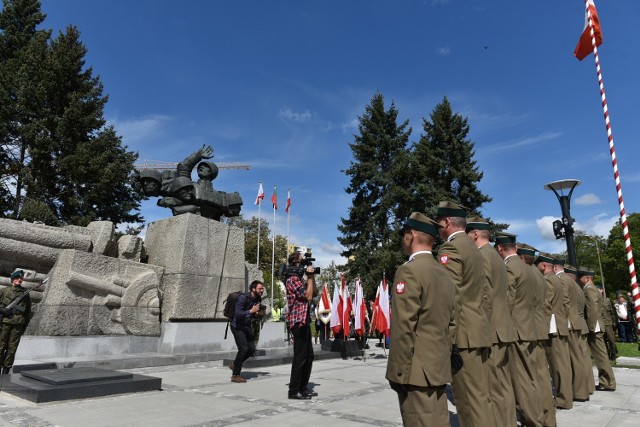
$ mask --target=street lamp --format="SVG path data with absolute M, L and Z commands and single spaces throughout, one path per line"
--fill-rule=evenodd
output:
M 560 203 L 562 215 L 562 221 L 557 220 L 553 224 L 554 232 L 556 239 L 565 238 L 567 246 L 567 250 L 569 262 L 572 266 L 577 266 L 573 235 L 573 229 L 572 225 L 574 220 L 570 215 L 570 201 L 574 188 L 581 184 L 580 180 L 570 179 L 566 179 L 549 183 L 544 186 L 544 189 L 553 191 Z

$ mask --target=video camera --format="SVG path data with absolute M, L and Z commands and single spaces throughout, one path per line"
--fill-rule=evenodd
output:
M 289 277 L 294 276 L 298 276 L 301 280 L 308 266 L 312 266 L 312 264 L 315 260 L 310 252 L 306 252 L 300 262 L 298 266 L 292 265 L 282 264 L 279 270 L 279 274 L 283 281 L 286 281 Z M 316 275 L 320 274 L 320 268 L 315 266 L 314 271 Z

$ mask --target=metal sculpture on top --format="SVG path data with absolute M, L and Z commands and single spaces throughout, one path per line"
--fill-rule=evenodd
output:
M 177 164 L 176 170 L 165 170 L 147 169 L 136 171 L 134 178 L 134 189 L 146 197 L 162 197 L 156 204 L 160 206 L 170 208 L 174 215 L 192 213 L 220 221 L 221 216 L 230 217 L 239 216 L 243 202 L 239 192 L 228 193 L 214 189 L 212 182 L 218 175 L 219 170 L 216 164 L 208 159 L 213 158 L 213 147 L 204 144 L 199 150 L 193 153 Z M 192 181 L 191 174 L 195 166 L 198 177 L 196 182 Z

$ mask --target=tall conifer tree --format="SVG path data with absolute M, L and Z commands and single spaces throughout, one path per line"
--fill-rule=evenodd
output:
M 408 158 L 407 145 L 411 130 L 408 126 L 408 120 L 398 125 L 398 111 L 393 103 L 386 111 L 382 94 L 378 93 L 373 96 L 370 105 L 365 106 L 365 112 L 359 119 L 359 135 L 354 135 L 354 140 L 350 145 L 353 155 L 350 167 L 344 171 L 350 178 L 350 185 L 345 191 L 353 196 L 352 205 L 347 218 L 342 218 L 338 229 L 343 235 L 337 239 L 346 249 L 342 254 L 349 259 L 347 266 L 349 278 L 361 277 L 368 293 L 378 285 L 384 270 L 390 278 L 404 259 L 400 246 L 399 222 L 405 218 L 409 209 L 403 193 L 407 188 L 407 166 Z

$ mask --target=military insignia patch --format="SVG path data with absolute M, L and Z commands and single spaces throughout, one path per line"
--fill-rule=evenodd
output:
M 448 255 L 444 255 L 440 256 L 440 262 L 442 265 L 446 265 L 447 264 L 449 260 Z
M 403 282 L 400 282 L 396 283 L 396 294 L 404 294 L 406 284 Z

